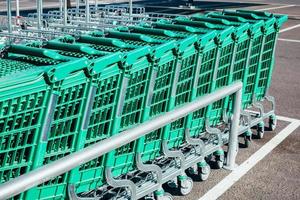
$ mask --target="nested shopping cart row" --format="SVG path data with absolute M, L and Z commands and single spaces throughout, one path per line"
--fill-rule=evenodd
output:
M 105 31 L 96 31 L 76 37 L 64 36 L 45 42 L 40 42 L 5 46 L 1 52 L 0 87 L 0 176 L 2 183 L 84 148 L 169 111 L 239 80 L 244 83 L 243 98 L 243 108 L 249 107 L 253 102 L 254 93 L 258 101 L 263 99 L 270 84 L 274 61 L 274 52 L 278 31 L 287 17 L 258 12 L 240 11 L 224 11 L 224 12 L 162 20 L 147 24 L 143 23 L 137 26 L 119 27 Z M 198 138 L 203 137 L 207 126 L 217 126 L 224 120 L 224 116 L 230 115 L 232 100 L 229 96 L 204 108 L 153 132 L 137 140 L 119 148 L 32 189 L 15 198 L 40 199 L 67 199 L 67 185 L 75 185 L 76 193 L 86 192 L 102 186 L 106 183 L 105 170 L 110 169 L 113 176 L 118 177 L 136 169 L 136 161 L 139 155 L 143 162 L 150 163 L 163 155 L 162 144 L 166 141 L 170 150 L 180 150 L 186 142 L 185 134 Z

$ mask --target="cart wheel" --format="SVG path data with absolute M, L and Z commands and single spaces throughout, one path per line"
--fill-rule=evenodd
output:
M 167 186 L 170 188 L 177 188 L 178 186 L 177 181 L 172 180 L 167 182 Z
M 276 129 L 277 124 L 277 120 L 276 116 L 272 115 L 271 117 L 270 115 L 269 122 L 269 128 L 272 132 L 273 131 Z
M 257 135 L 259 139 L 262 139 L 264 136 L 264 126 L 258 125 L 257 130 Z
M 225 160 L 225 158 L 224 154 L 220 154 L 222 155 L 216 155 L 216 160 L 217 168 L 219 169 L 223 168 Z
M 198 166 L 196 165 L 191 166 L 193 167 L 188 168 L 187 172 L 188 172 L 189 175 L 194 175 L 198 173 Z
M 172 195 L 168 193 L 164 193 L 162 196 L 158 196 L 154 199 L 159 200 L 173 200 L 173 196 Z
M 199 167 L 198 171 L 198 175 L 199 175 L 201 181 L 203 181 L 207 180 L 210 174 L 211 168 L 209 167 L 211 166 L 207 164 L 204 166 Z
M 185 196 L 185 195 L 189 194 L 192 190 L 193 186 L 193 180 L 189 177 L 186 178 L 186 179 L 179 181 L 180 189 L 180 193 Z
M 244 142 L 245 148 L 248 148 L 250 146 L 251 142 L 251 140 L 249 136 L 244 136 Z

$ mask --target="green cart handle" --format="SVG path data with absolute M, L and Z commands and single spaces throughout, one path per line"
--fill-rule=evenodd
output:
M 101 73 L 105 68 L 114 64 L 122 62 L 123 54 L 119 52 L 118 53 L 114 53 L 97 59 L 87 67 L 88 72 L 90 76 Z
M 195 26 L 201 28 L 209 28 L 213 29 L 215 26 L 212 24 L 208 22 L 192 21 L 188 20 L 176 19 L 177 20 L 173 20 L 177 23 L 182 25 Z
M 207 16 L 215 18 L 224 18 L 230 21 L 238 22 L 243 23 L 249 22 L 245 18 L 237 16 L 232 16 L 219 14 L 211 12 Z M 249 24 L 249 26 L 248 33 L 251 38 L 257 30 L 262 28 L 264 24 L 263 20 L 259 20 L 261 21 L 255 21 L 255 23 L 253 23 Z
M 215 24 L 230 25 L 231 25 L 231 22 L 225 19 L 214 18 L 210 18 L 202 16 L 201 17 L 197 16 L 192 16 L 191 19 L 196 21 L 200 21 L 209 22 Z
M 125 39 L 138 41 L 142 41 L 150 43 L 155 43 L 155 40 L 152 38 L 148 36 L 140 34 L 132 33 L 121 32 L 115 31 L 108 31 L 107 34 L 110 37 L 121 39 Z
M 151 51 L 151 47 L 149 46 L 144 46 L 146 47 L 142 47 L 129 52 L 124 55 L 122 61 L 123 67 L 126 68 L 129 66 L 130 66 L 136 62 L 136 61 L 142 57 L 146 56 L 150 56 Z
M 127 44 L 118 39 L 104 38 L 91 36 L 89 35 L 83 35 L 79 37 L 78 42 L 89 43 L 89 44 L 104 45 L 117 47 L 122 48 L 127 48 L 128 46 Z
M 245 12 L 239 12 L 224 10 L 223 13 L 225 15 L 227 15 L 243 17 L 247 19 L 258 20 L 262 18 L 257 15 L 253 13 Z
M 273 28 L 275 28 L 276 24 L 276 18 L 274 17 L 267 19 L 264 20 L 264 27 L 263 25 L 262 30 L 264 33 L 271 28 L 275 27 Z
M 214 31 L 211 31 L 205 34 L 200 36 L 199 39 L 199 43 L 200 47 L 204 46 L 210 41 L 214 40 L 217 36 L 217 34 L 218 36 L 217 31 L 213 30 Z
M 233 26 L 229 26 L 229 27 L 225 29 L 218 32 L 218 36 L 215 39 L 215 40 L 217 44 L 221 44 L 225 39 L 229 37 L 233 34 L 235 30 Z
M 128 27 L 132 30 L 133 30 L 138 33 L 147 34 L 159 35 L 161 36 L 176 37 L 177 35 L 177 34 L 171 31 L 162 29 L 145 28 L 141 27 L 136 27 L 130 26 L 132 27 Z
M 53 50 L 46 49 L 40 48 L 31 47 L 23 45 L 16 45 L 14 44 L 9 47 L 8 51 L 14 53 L 28 55 L 39 57 L 43 57 L 48 58 L 59 61 L 67 61 L 71 60 L 71 58 L 66 56 L 61 55 L 55 51 Z
M 76 40 L 73 36 L 69 35 L 64 35 L 66 36 L 58 37 L 57 40 L 58 40 L 65 43 L 75 43 Z
M 101 31 L 95 30 L 97 31 L 92 31 L 87 34 L 90 35 L 94 37 L 102 37 L 106 34 L 102 31 Z
M 257 31 L 258 30 L 262 30 L 264 25 L 264 21 L 263 20 L 259 20 L 259 21 L 254 22 L 256 23 L 251 24 L 249 31 L 249 33 L 250 37 L 254 36 Z
M 244 33 L 248 32 L 251 26 L 249 23 L 245 23 L 239 26 L 240 27 L 235 27 L 236 31 L 235 32 L 237 36 L 239 36 L 243 34 Z
M 161 28 L 170 30 L 179 31 L 183 31 L 191 33 L 195 33 L 199 32 L 199 30 L 195 28 L 188 26 L 183 25 L 167 24 L 163 23 L 159 23 L 155 22 L 157 23 L 153 23 L 153 27 L 154 26 L 158 28 Z
M 191 35 L 193 36 L 190 36 L 182 40 L 180 40 L 180 42 L 178 46 L 178 48 L 179 54 L 183 53 L 189 46 L 193 45 L 197 45 L 198 39 L 196 35 Z
M 285 23 L 288 19 L 288 15 L 274 14 L 274 16 L 276 19 L 275 27 L 278 32 L 281 27 L 282 27 L 283 23 Z
M 51 69 L 46 72 L 46 77 L 48 82 L 52 83 L 63 80 L 65 78 L 74 72 L 85 69 L 90 65 L 90 63 L 87 58 L 83 57 L 84 58 L 75 59 L 71 61 L 64 63 L 59 64 L 53 67 L 51 67 Z
M 283 24 L 284 23 L 288 20 L 288 16 L 286 15 L 273 14 L 268 12 L 257 11 L 247 10 L 237 10 L 237 12 L 244 13 L 251 13 L 256 15 L 260 17 L 266 18 L 270 18 L 275 17 L 276 21 L 274 25 L 276 30 L 276 31 L 280 31 L 279 30 Z M 271 24 L 273 23 L 271 22 L 270 22 Z
M 231 24 L 233 23 L 229 21 L 224 19 L 214 18 L 203 17 L 199 17 L 193 18 L 192 16 L 193 19 L 206 22 L 211 22 L 217 24 L 229 26 L 234 26 L 234 24 Z M 240 36 L 242 34 L 248 31 L 250 26 L 248 23 L 243 23 L 245 24 L 240 24 L 239 26 L 235 26 L 235 35 L 234 37 L 236 38 Z
M 208 13 L 207 16 L 214 18 L 220 18 L 225 19 L 231 21 L 245 23 L 248 21 L 245 18 L 237 16 L 229 16 L 215 13 L 211 12 L 212 13 Z
M 268 17 L 268 18 L 272 17 L 273 14 L 269 12 L 258 11 L 252 10 L 235 10 L 238 12 L 243 13 L 247 13 L 254 14 L 261 17 Z
M 157 59 L 161 58 L 161 57 L 166 54 L 165 53 L 171 50 L 175 50 L 177 48 L 177 44 L 176 41 L 169 41 L 171 42 L 164 43 L 161 45 L 160 45 L 153 50 L 152 55 L 152 59 L 156 60 Z
M 95 49 L 86 45 L 80 44 L 73 43 L 75 44 L 64 43 L 57 40 L 50 40 L 52 41 L 48 41 L 46 46 L 50 48 L 56 49 L 59 50 L 75 52 L 84 53 L 90 55 L 100 55 L 104 54 L 102 52 Z

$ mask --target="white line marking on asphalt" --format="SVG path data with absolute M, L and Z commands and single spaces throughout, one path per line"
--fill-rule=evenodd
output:
M 283 5 L 285 6 L 272 7 L 260 9 L 255 10 L 258 11 L 263 11 L 272 10 L 284 8 L 293 7 L 296 5 Z
M 278 120 L 289 122 L 293 122 L 297 121 L 300 122 L 300 119 L 291 118 L 283 116 L 276 116 Z
M 300 40 L 286 39 L 282 38 L 278 38 L 279 41 L 283 41 L 290 42 L 300 43 Z
M 232 172 L 216 185 L 200 198 L 199 200 L 211 200 L 216 199 L 222 195 L 225 192 L 252 168 L 268 154 L 286 138 L 300 126 L 300 120 L 284 117 L 277 116 L 279 120 L 289 121 L 293 121 L 290 124 L 275 136 L 268 142 L 264 145 L 244 162 L 239 166 Z
M 296 28 L 300 27 L 300 24 L 297 24 L 297 25 L 286 28 L 279 31 L 279 33 L 285 32 Z

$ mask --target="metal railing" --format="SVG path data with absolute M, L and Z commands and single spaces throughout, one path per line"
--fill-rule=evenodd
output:
M 122 132 L 107 139 L 101 141 L 83 149 L 53 162 L 0 185 L 0 199 L 7 199 L 19 194 L 29 189 L 45 182 L 53 178 L 73 169 L 98 157 L 135 140 L 149 133 L 186 116 L 191 113 L 207 106 L 212 103 L 230 95 L 234 94 L 234 103 L 232 121 L 230 129 L 228 147 L 227 160 L 225 168 L 230 170 L 234 169 L 236 165 L 235 160 L 238 149 L 238 135 L 240 112 L 242 92 L 242 82 L 237 82 L 229 86 L 224 87 L 212 93 L 199 98 L 181 107 L 167 113 L 165 115 L 159 116 L 135 127 Z

